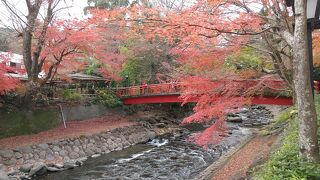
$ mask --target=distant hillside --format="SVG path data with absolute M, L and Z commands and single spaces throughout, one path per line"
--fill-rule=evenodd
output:
M 6 53 L 9 49 L 9 40 L 8 36 L 9 37 L 15 32 L 7 28 L 0 28 L 0 51 L 5 51 Z
M 22 52 L 22 37 L 17 37 L 16 31 L 11 30 L 7 28 L 1 28 L 0 26 L 0 51 L 8 52 L 9 51 L 14 53 L 21 54 Z

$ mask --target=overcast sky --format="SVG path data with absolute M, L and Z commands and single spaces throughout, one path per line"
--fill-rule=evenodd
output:
M 84 18 L 83 8 L 87 6 L 87 0 L 62 0 L 60 4 L 60 9 L 61 7 L 72 6 L 68 9 L 61 10 L 59 14 L 58 13 L 58 18 L 68 19 L 69 18 L 76 18 L 80 19 Z M 21 16 L 22 17 L 26 14 L 27 10 L 25 0 L 6 0 L 6 1 L 14 6 L 20 12 L 18 12 Z M 2 0 L 0 0 L 0 20 L 2 25 L 4 24 L 8 25 L 12 23 L 10 23 L 10 18 L 11 18 L 10 14 L 3 4 Z

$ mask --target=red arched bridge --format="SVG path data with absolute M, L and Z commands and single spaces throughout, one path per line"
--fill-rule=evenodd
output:
M 121 98 L 121 99 L 125 105 L 138 104 L 161 103 L 181 103 L 184 101 L 180 97 L 181 93 L 201 86 L 206 84 L 189 84 L 179 83 L 173 82 L 175 83 L 167 83 L 144 85 L 139 86 L 121 87 L 116 89 L 116 95 Z M 261 88 L 265 91 L 263 96 L 259 95 L 250 95 L 252 104 L 263 104 L 286 105 L 293 105 L 292 98 L 288 95 L 289 89 L 286 83 L 282 80 L 270 80 L 266 81 L 256 80 L 234 80 L 230 81 L 216 81 L 217 86 L 215 86 L 213 81 L 213 87 L 224 87 L 233 83 L 238 89 L 240 87 L 244 90 L 241 92 L 247 92 L 255 87 L 257 89 Z M 188 102 L 197 102 L 197 98 L 193 98 L 188 100 Z

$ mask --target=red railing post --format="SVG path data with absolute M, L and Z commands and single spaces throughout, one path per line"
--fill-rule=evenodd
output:
M 319 93 L 319 81 L 314 81 L 314 88 L 317 93 Z

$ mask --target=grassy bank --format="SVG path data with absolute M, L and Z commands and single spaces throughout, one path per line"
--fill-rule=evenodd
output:
M 320 179 L 320 164 L 309 163 L 299 158 L 298 133 L 298 121 L 297 114 L 294 108 L 289 109 L 280 116 L 275 124 L 277 125 L 287 122 L 284 134 L 280 148 L 273 154 L 271 156 L 267 162 L 256 170 L 253 175 L 253 179 L 264 179 L 268 180 L 287 179 Z M 318 135 L 319 140 L 320 138 L 320 127 L 319 129 L 320 121 L 320 96 L 316 96 L 315 98 L 318 116 L 318 129 L 319 127 Z
M 48 109 L 46 110 L 21 111 L 9 112 L 8 112 L 4 110 L 0 110 L 0 138 L 29 134 L 33 134 L 50 129 L 56 127 L 59 123 L 60 118 L 56 111 L 52 109 Z

